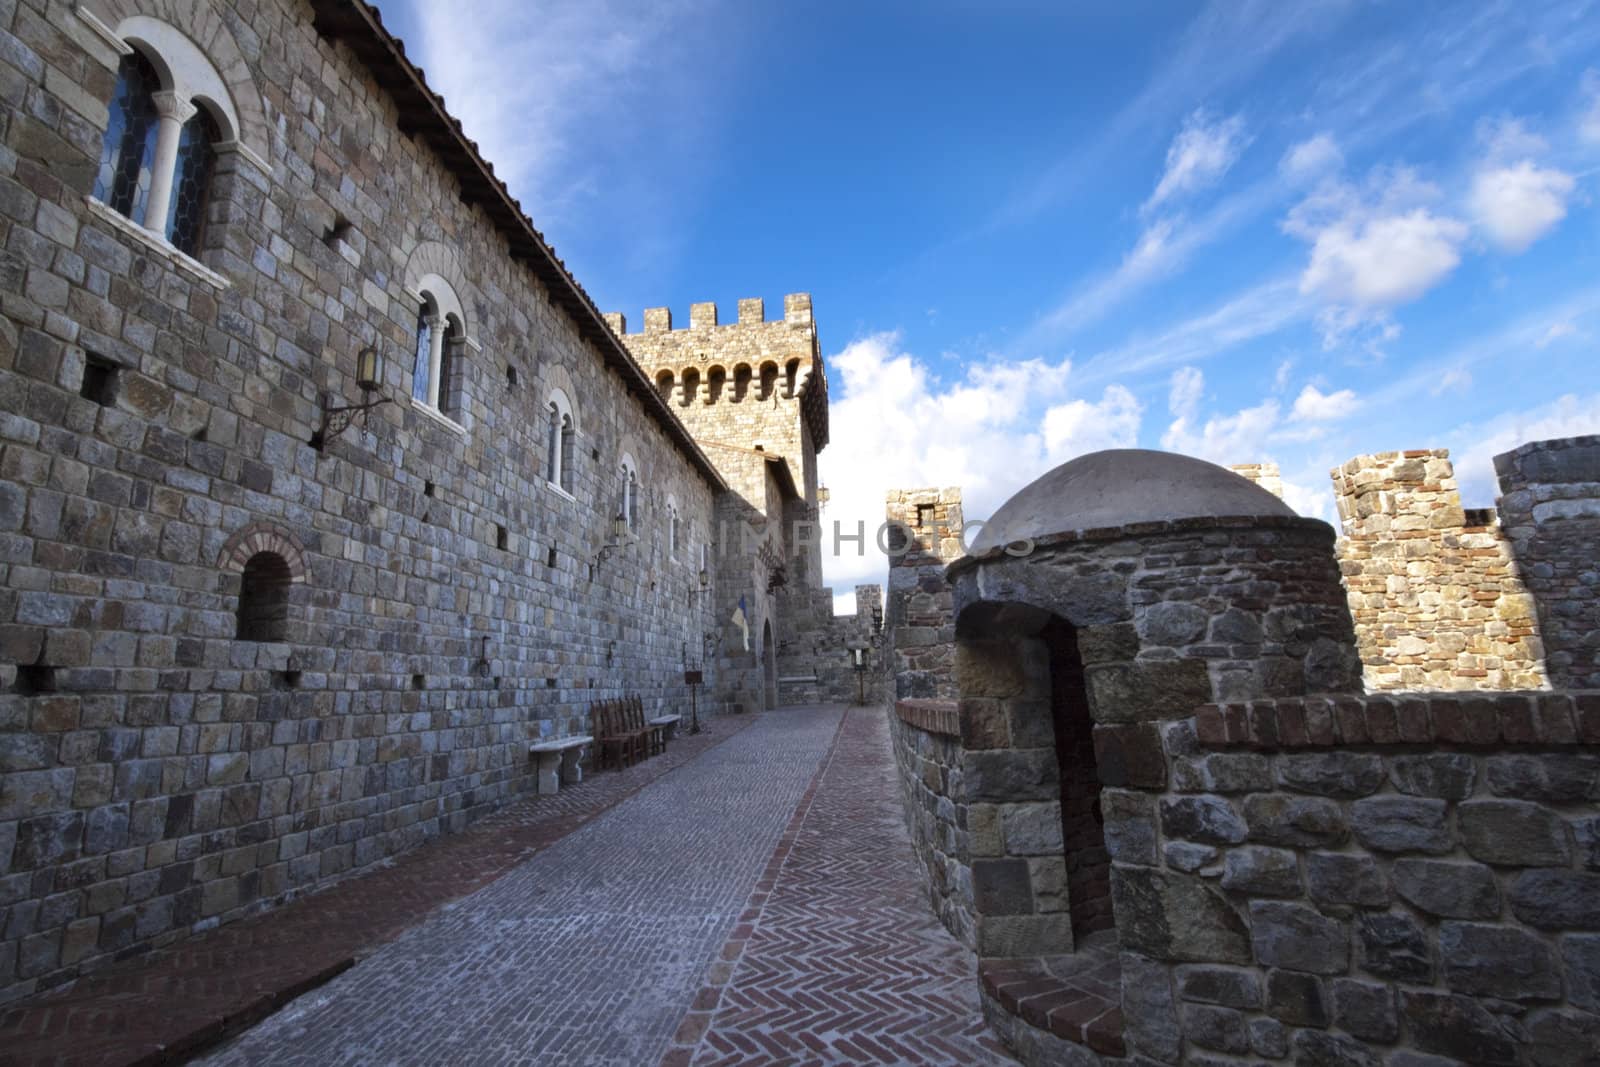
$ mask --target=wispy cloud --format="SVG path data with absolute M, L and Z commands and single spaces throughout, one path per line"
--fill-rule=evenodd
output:
M 1168 149 L 1164 170 L 1154 190 L 1140 210 L 1150 212 L 1169 201 L 1213 184 L 1226 174 L 1247 144 L 1242 118 L 1237 115 L 1226 118 L 1209 116 L 1202 108 L 1190 115 Z

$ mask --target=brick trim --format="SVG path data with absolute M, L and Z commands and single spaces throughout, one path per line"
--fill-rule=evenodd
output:
M 249 559 L 259 552 L 273 552 L 282 557 L 288 565 L 292 582 L 304 582 L 306 578 L 304 551 L 297 538 L 288 530 L 275 524 L 260 521 L 250 523 L 236 531 L 224 544 L 218 556 L 218 567 L 241 573 Z
M 946 701 L 922 699 L 910 699 L 896 701 L 895 711 L 898 718 L 909 725 L 926 732 L 956 737 L 960 737 L 960 722 L 957 703 L 953 701 Z
M 1324 696 L 1200 706 L 1196 713 L 1196 730 L 1201 744 L 1210 748 L 1296 749 L 1351 745 L 1451 744 L 1473 746 L 1600 746 L 1600 690 L 1560 692 L 1458 693 L 1408 693 Z

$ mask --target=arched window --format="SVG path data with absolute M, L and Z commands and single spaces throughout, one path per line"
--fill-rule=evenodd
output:
M 674 560 L 678 559 L 682 542 L 681 519 L 675 498 L 669 497 L 667 502 L 668 524 L 669 556 Z
M 262 551 L 252 555 L 243 568 L 237 611 L 237 639 L 250 641 L 273 642 L 286 640 L 288 625 L 288 596 L 293 574 L 286 560 L 276 552 Z
M 94 197 L 136 222 L 142 222 L 148 197 L 158 122 L 154 96 L 161 86 L 153 64 L 140 52 L 135 49 L 122 57 L 114 96 L 111 102 L 109 122 L 103 141 L 101 158 L 93 193 Z
M 675 386 L 674 375 L 672 369 L 664 369 L 658 373 L 656 380 L 657 390 L 663 399 L 670 401 Z
M 761 365 L 760 374 L 758 400 L 766 400 L 772 398 L 778 375 L 778 368 L 775 363 L 769 362 Z
M 737 364 L 734 373 L 734 386 L 732 398 L 732 402 L 738 403 L 744 400 L 748 393 L 752 378 L 752 371 L 749 364 Z
M 137 47 L 122 56 L 105 135 L 93 195 L 119 213 L 162 236 L 181 251 L 191 254 L 199 250 L 211 181 L 215 169 L 216 145 L 228 138 L 211 109 L 173 79 L 167 63 L 158 64 Z
M 216 160 L 215 144 L 220 140 L 217 124 L 203 106 L 181 128 L 169 214 L 164 231 L 172 244 L 180 250 L 192 255 L 199 249 L 211 178 Z
M 636 531 L 638 524 L 638 511 L 639 479 L 636 460 L 629 454 L 623 454 L 620 471 L 622 483 L 622 487 L 619 504 L 619 513 L 625 521 L 627 528 L 631 531 Z
M 798 382 L 798 371 L 801 362 L 797 359 L 790 359 L 785 366 L 785 397 L 792 398 L 796 395 L 796 390 Z
M 442 287 L 422 290 L 417 323 L 412 395 L 413 400 L 451 417 L 459 417 L 462 397 L 464 335 L 458 306 L 453 294 Z
M 700 382 L 700 375 L 698 369 L 690 367 L 684 370 L 681 377 L 682 383 L 682 393 L 681 406 L 690 406 L 696 401 Z
M 546 478 L 549 483 L 571 493 L 573 489 L 573 461 L 575 429 L 570 402 L 563 392 L 558 389 L 553 391 L 547 409 L 547 433 Z

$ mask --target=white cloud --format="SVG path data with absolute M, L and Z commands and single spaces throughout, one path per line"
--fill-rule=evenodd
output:
M 1467 227 L 1459 221 L 1435 214 L 1423 207 L 1400 214 L 1345 220 L 1327 227 L 1316 236 L 1301 284 L 1302 292 L 1316 295 L 1332 302 L 1362 306 L 1390 306 L 1416 299 L 1453 271 L 1460 261 L 1460 246 L 1467 236 Z
M 1283 393 L 1288 387 L 1294 367 L 1294 359 L 1285 359 L 1279 363 L 1274 376 L 1273 392 Z
M 1526 159 L 1511 165 L 1486 169 L 1475 175 L 1469 199 L 1469 206 L 1475 219 L 1499 248 L 1515 254 L 1524 251 L 1566 216 L 1566 201 L 1576 186 L 1573 176 L 1553 168 L 1541 168 Z
M 1569 320 L 1563 320 L 1552 323 L 1537 343 L 1537 347 L 1542 350 L 1556 342 L 1571 337 L 1582 336 L 1576 326 Z
M 615 213 L 619 179 L 611 170 L 634 137 L 647 132 L 664 115 L 692 107 L 693 87 L 714 65 L 700 52 L 702 35 L 686 32 L 707 17 L 702 0 L 669 0 L 644 6 L 618 0 L 476 0 L 467 12 L 459 4 L 415 2 L 411 5 L 418 29 L 415 51 L 432 88 L 444 96 L 450 110 L 535 219 L 544 226 L 605 186 L 609 210 Z
M 1280 173 L 1293 184 L 1305 185 L 1341 169 L 1343 165 L 1343 155 L 1332 135 L 1324 132 L 1296 144 L 1286 151 L 1279 165 Z
M 1524 411 L 1504 413 L 1480 424 L 1461 427 L 1450 445 L 1457 478 L 1466 506 L 1479 506 L 1491 503 L 1499 492 L 1493 469 L 1493 457 L 1531 441 L 1600 433 L 1600 393 L 1582 394 L 1565 394 L 1553 402 Z
M 1358 398 L 1352 390 L 1345 389 L 1325 394 L 1314 385 L 1307 384 L 1295 400 L 1291 413 L 1291 419 L 1306 422 L 1324 422 L 1342 419 L 1355 412 L 1359 406 Z
M 1131 391 L 1119 384 L 1105 387 L 1099 402 L 1075 399 L 1046 410 L 1042 426 L 1047 457 L 1053 466 L 1080 455 L 1107 448 L 1131 448 L 1137 444 L 1143 408 Z
M 1213 184 L 1229 170 L 1248 142 L 1244 136 L 1242 119 L 1238 116 L 1214 120 L 1201 109 L 1190 114 L 1168 149 L 1163 175 L 1142 210 L 1149 211 L 1171 199 Z
M 1179 417 L 1172 423 L 1162 437 L 1163 447 L 1225 465 L 1261 461 L 1266 438 L 1280 423 L 1281 409 L 1276 400 L 1268 400 L 1254 407 L 1247 408 L 1230 415 L 1210 417 L 1197 429 L 1191 428 L 1191 419 Z
M 1444 372 L 1439 378 L 1437 382 L 1430 390 L 1430 395 L 1439 396 L 1451 391 L 1464 392 L 1469 389 L 1474 380 L 1471 371 L 1463 367 L 1452 367 Z
M 1488 159 L 1510 161 L 1539 155 L 1548 149 L 1548 144 L 1543 137 L 1528 130 L 1524 122 L 1516 118 L 1503 116 L 1479 122 L 1478 138 L 1486 146 Z
M 839 591 L 866 581 L 882 581 L 886 563 L 870 542 L 883 517 L 885 492 L 894 487 L 961 486 L 967 519 L 982 520 L 1025 484 L 1054 465 L 1082 452 L 1136 444 L 1143 408 L 1133 393 L 1119 383 L 1105 386 L 1097 399 L 1068 395 L 1073 369 L 1069 360 L 971 363 L 959 380 L 946 383 L 934 378 L 923 360 L 903 350 L 897 333 L 878 333 L 859 339 L 828 359 L 833 400 L 830 410 L 831 442 L 819 458 L 822 481 L 831 492 L 824 520 L 826 579 Z M 847 541 L 835 556 L 831 534 L 836 520 L 848 536 L 863 522 L 869 538 L 864 555 Z
M 1600 145 L 1600 70 L 1590 69 L 1585 72 L 1582 82 L 1582 89 L 1585 100 L 1584 108 L 1579 119 L 1579 135 L 1582 140 L 1590 144 Z
M 1199 369 L 1191 366 L 1178 368 L 1172 375 L 1169 394 L 1169 412 L 1176 418 L 1184 418 L 1193 419 L 1197 414 L 1204 390 L 1204 375 Z

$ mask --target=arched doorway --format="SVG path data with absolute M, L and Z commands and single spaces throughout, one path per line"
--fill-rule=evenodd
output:
M 766 620 L 763 626 L 762 649 L 762 663 L 764 687 L 764 708 L 769 709 L 776 708 L 779 702 L 778 691 L 778 677 L 775 644 L 770 620 Z

